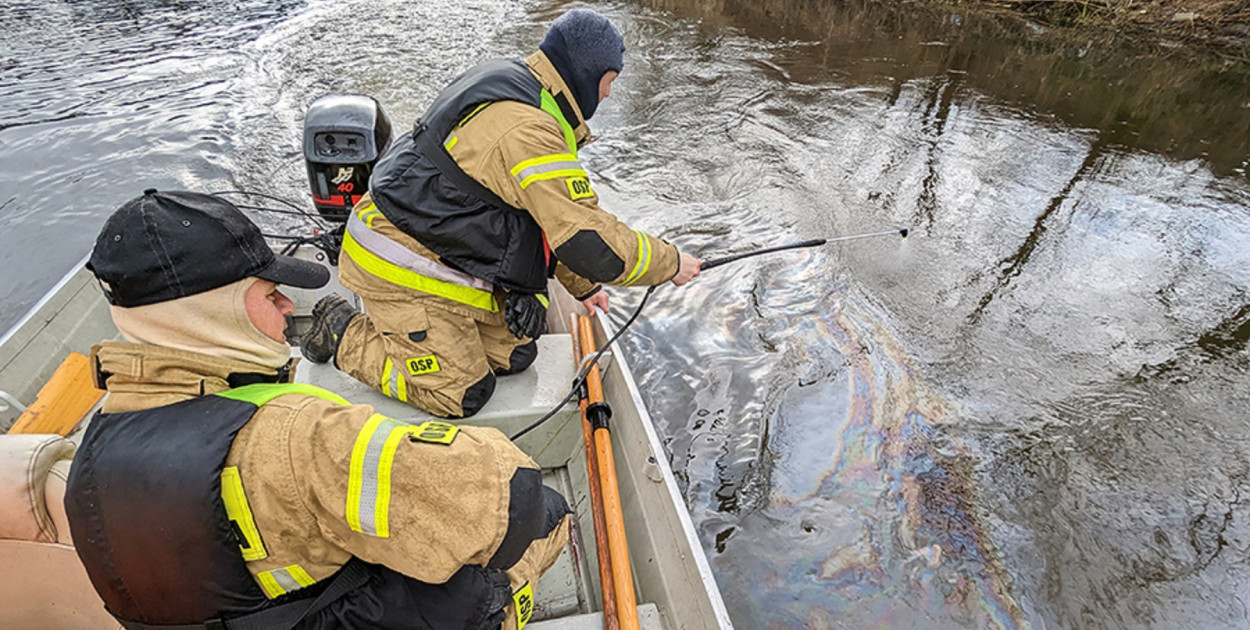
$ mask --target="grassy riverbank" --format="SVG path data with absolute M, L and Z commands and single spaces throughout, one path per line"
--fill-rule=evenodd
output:
M 1250 61 L 1250 0 L 965 0 L 954 4 L 975 5 L 1022 14 L 1051 26 L 1100 34 L 1111 32 L 1155 40 L 1167 45 L 1207 47 L 1245 61 Z

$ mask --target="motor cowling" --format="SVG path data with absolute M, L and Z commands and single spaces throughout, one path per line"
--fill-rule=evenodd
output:
M 319 97 L 310 104 L 304 120 L 304 154 L 314 205 L 321 215 L 330 221 L 345 222 L 352 207 L 367 190 L 372 169 L 389 144 L 391 133 L 390 122 L 377 101 L 370 96 L 331 94 Z

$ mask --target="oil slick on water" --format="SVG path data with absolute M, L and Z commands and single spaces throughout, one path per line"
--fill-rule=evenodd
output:
M 839 283 L 833 301 L 812 312 L 796 334 L 804 337 L 810 349 L 798 351 L 842 360 L 814 379 L 793 384 L 782 395 L 770 428 L 759 474 L 766 476 L 767 497 L 716 538 L 722 572 L 750 577 L 749 602 L 733 601 L 740 618 L 754 618 L 771 628 L 896 627 L 1027 627 L 1022 610 L 1011 594 L 1009 578 L 976 511 L 972 456 L 943 440 L 940 425 L 958 421 L 958 411 L 925 386 L 888 330 L 870 322 L 886 321 Z M 750 550 L 733 547 L 733 530 L 777 531 L 772 537 L 756 535 Z

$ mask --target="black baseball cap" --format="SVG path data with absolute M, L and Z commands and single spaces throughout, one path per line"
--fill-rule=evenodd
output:
M 208 291 L 252 276 L 280 284 L 303 288 L 319 288 L 330 280 L 329 270 L 321 264 L 291 257 L 275 255 L 256 225 L 229 201 L 213 195 L 181 191 L 166 192 L 148 189 L 143 195 L 127 202 L 108 218 L 99 235 L 87 265 L 100 282 L 109 302 L 115 306 L 132 307 L 162 302 Z

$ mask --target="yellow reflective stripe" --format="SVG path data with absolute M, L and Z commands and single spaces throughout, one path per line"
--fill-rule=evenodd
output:
M 349 470 L 349 481 L 346 510 L 346 520 L 353 531 L 375 534 L 376 530 L 373 526 L 374 513 L 373 508 L 376 501 L 377 486 L 376 481 L 376 449 L 370 449 L 378 427 L 389 419 L 379 414 L 373 414 L 358 434 L 354 444 Z M 366 469 L 372 458 L 374 466 L 370 469 Z
M 286 594 L 312 585 L 316 583 L 306 571 L 298 565 L 291 565 L 286 567 L 258 573 L 256 577 L 268 597 L 274 599 Z
M 553 154 L 525 160 L 511 168 L 510 173 L 519 183 L 522 189 L 526 188 L 532 181 L 579 175 L 585 177 L 586 173 L 573 154 Z
M 392 391 L 390 387 L 390 381 L 393 371 L 393 362 L 389 357 L 385 359 L 384 368 L 380 383 L 381 392 L 388 397 L 392 397 Z
M 350 465 L 346 517 L 349 527 L 354 531 L 381 538 L 389 537 L 388 513 L 391 490 L 391 470 L 395 453 L 403 437 L 418 428 L 375 413 L 366 423 L 358 435 L 354 445 Z
M 468 114 L 461 119 L 458 125 L 462 126 L 468 122 L 469 120 L 483 109 L 492 103 L 492 101 L 488 101 L 479 105 L 475 108 Z
M 470 306 L 493 312 L 499 310 L 492 292 L 455 284 L 422 275 L 389 262 L 375 255 L 356 242 L 349 233 L 345 233 L 342 242 L 342 251 L 367 272 L 392 283 L 418 291 L 446 298 Z
M 372 220 L 382 215 L 381 211 L 373 203 L 361 209 L 357 216 L 369 227 L 372 227 Z
M 571 177 L 587 177 L 586 173 L 583 169 L 577 168 L 569 168 L 535 173 L 520 180 L 520 187 L 524 189 L 534 182 L 539 181 Z
M 448 140 L 444 143 L 445 150 L 450 151 L 458 142 L 458 134 L 453 132 L 450 136 Z
M 380 384 L 382 393 L 389 397 L 395 398 L 403 402 L 407 402 L 406 382 L 401 374 L 402 370 L 396 369 L 391 358 L 385 358 L 384 368 Z
M 266 558 L 268 554 L 264 546 L 244 492 L 238 468 L 234 466 L 226 466 L 221 473 L 221 493 L 228 519 L 236 525 L 243 538 L 240 542 L 240 551 L 244 561 L 252 561 Z
M 515 177 L 522 171 L 528 168 L 541 165 L 560 162 L 572 162 L 576 163 L 577 159 L 574 154 L 551 154 L 525 160 L 517 164 L 511 169 L 510 174 Z
M 630 286 L 644 275 L 649 268 L 651 251 L 649 239 L 645 234 L 640 231 L 635 230 L 638 240 L 637 261 L 633 269 L 622 284 L 622 286 Z
M 281 395 L 307 395 L 316 397 L 342 405 L 350 405 L 351 403 L 334 393 L 312 385 L 301 383 L 256 383 L 219 392 L 215 395 L 260 406 Z
M 545 308 L 549 308 L 549 301 L 546 295 L 540 294 L 535 294 L 535 296 L 540 303 Z

